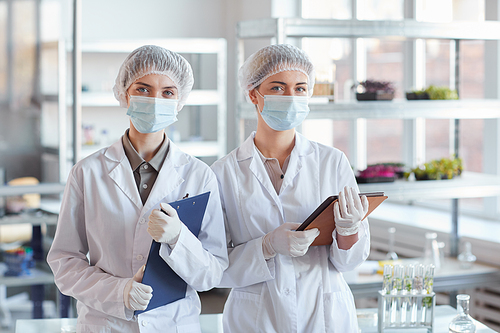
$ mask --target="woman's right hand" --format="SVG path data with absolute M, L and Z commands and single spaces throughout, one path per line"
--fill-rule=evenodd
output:
M 271 232 L 265 235 L 263 239 L 263 251 L 265 259 L 269 259 L 275 256 L 279 253 L 280 254 L 293 257 L 303 256 L 307 251 L 309 247 L 319 234 L 319 230 L 316 228 L 303 231 L 294 231 L 301 225 L 298 223 L 292 223 L 288 222 L 283 224 Z
M 129 280 L 125 286 L 123 295 L 125 306 L 129 309 L 134 311 L 139 310 L 145 310 L 147 307 L 152 297 L 152 288 L 149 286 L 141 283 L 144 273 L 145 265 L 143 265 L 136 273 L 133 278 Z

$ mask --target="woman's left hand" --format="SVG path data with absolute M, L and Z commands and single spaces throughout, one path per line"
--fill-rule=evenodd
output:
M 354 188 L 346 186 L 339 194 L 339 200 L 334 205 L 334 216 L 337 232 L 340 236 L 349 236 L 357 233 L 362 220 L 366 216 L 369 207 L 369 203 L 365 195 L 361 197 L 361 198 Z
M 148 228 L 147 230 L 148 232 L 154 240 L 160 243 L 166 243 L 172 246 L 176 244 L 181 230 L 182 223 L 179 218 L 176 210 L 166 203 L 160 203 L 161 207 L 163 211 L 157 210 L 153 210 L 149 217 Z

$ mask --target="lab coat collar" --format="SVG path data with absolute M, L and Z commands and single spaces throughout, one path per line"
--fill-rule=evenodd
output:
M 104 154 L 105 158 L 110 162 L 108 165 L 109 171 L 109 175 L 116 184 L 133 203 L 141 210 L 143 206 L 140 196 L 133 174 L 132 168 L 128 159 L 125 154 L 125 152 L 121 138 L 108 148 Z
M 252 132 L 245 142 L 241 145 L 237 152 L 237 161 L 240 162 L 252 158 L 249 165 L 249 168 L 253 174 L 267 191 L 279 208 L 283 214 L 283 209 L 277 193 L 262 163 L 259 156 L 254 143 L 255 132 Z M 284 189 L 292 183 L 294 178 L 298 174 L 302 167 L 301 157 L 310 154 L 314 151 L 314 148 L 310 141 L 305 138 L 301 134 L 296 132 L 295 137 L 295 145 L 291 152 L 289 164 L 280 190 L 280 194 L 283 193 Z
M 141 211 L 141 216 L 151 209 L 170 193 L 181 184 L 184 180 L 177 171 L 178 168 L 189 163 L 188 156 L 183 152 L 174 144 L 170 140 L 168 153 L 163 164 L 153 187 L 145 204 L 143 206 L 135 181 L 130 163 L 126 157 L 122 142 L 120 139 L 107 149 L 105 153 L 105 157 L 112 162 L 118 163 L 109 167 L 109 175 L 125 194 Z

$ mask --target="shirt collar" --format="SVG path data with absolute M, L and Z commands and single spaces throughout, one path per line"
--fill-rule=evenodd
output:
M 146 162 L 138 153 L 131 143 L 128 134 L 129 130 L 128 128 L 122 138 L 123 145 L 126 155 L 130 162 L 131 166 L 134 171 L 143 163 L 149 163 L 158 173 L 168 152 L 169 144 L 169 140 L 164 133 L 164 138 L 159 150 L 149 162 Z

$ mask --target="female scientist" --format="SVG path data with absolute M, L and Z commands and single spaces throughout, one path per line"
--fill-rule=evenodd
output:
M 216 177 L 206 164 L 182 152 L 164 133 L 164 128 L 176 121 L 177 112 L 182 108 L 193 85 L 192 68 L 182 56 L 160 47 L 148 45 L 138 48 L 126 58 L 119 71 L 113 91 L 122 107 L 127 107 L 131 122 L 130 127 L 116 143 L 95 153 L 76 164 L 71 170 L 64 193 L 55 237 L 47 259 L 55 277 L 55 282 L 61 292 L 77 299 L 78 318 L 77 332 L 200 332 L 199 317 L 201 306 L 196 290 L 207 290 L 219 284 L 224 270 L 228 263 L 223 219 Z M 141 282 L 152 239 L 161 243 L 160 256 L 187 284 L 186 296 L 179 300 L 135 316 L 133 311 L 146 309 L 154 289 Z M 192 196 L 211 191 L 198 239 L 193 235 L 179 219 L 174 209 L 166 204 L 183 198 L 187 194 Z M 168 214 L 159 212 L 160 205 Z
M 367 214 L 368 204 L 365 196 L 359 199 L 356 181 L 347 158 L 341 151 L 308 140 L 293 129 L 303 121 L 309 112 L 308 99 L 312 94 L 315 79 L 313 66 L 304 51 L 290 45 L 270 45 L 250 56 L 239 70 L 240 83 L 248 99 L 257 107 L 258 121 L 257 130 L 238 148 L 211 166 L 218 178 L 229 246 L 229 266 L 223 276 L 221 286 L 233 288 L 225 305 L 223 318 L 224 332 L 330 332 L 347 333 L 357 332 L 357 322 L 353 296 L 341 273 L 355 268 L 367 258 L 370 248 L 368 222 L 360 220 Z M 337 227 L 333 232 L 333 241 L 331 245 L 308 247 L 319 234 L 318 229 L 294 231 L 324 200 L 332 194 L 340 194 L 340 205 L 334 205 L 334 216 Z

